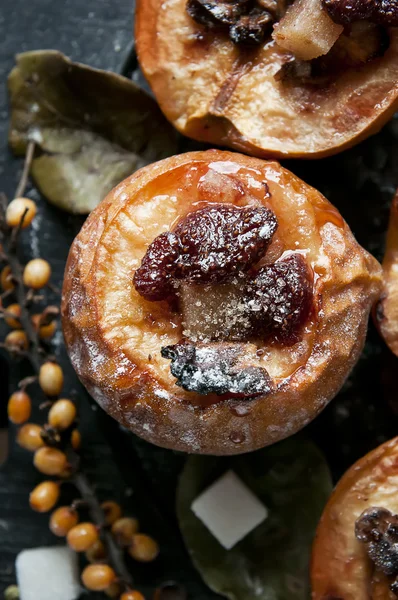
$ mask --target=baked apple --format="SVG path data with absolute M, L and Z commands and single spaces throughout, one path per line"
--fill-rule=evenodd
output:
M 313 548 L 311 573 L 312 589 L 312 600 L 395 600 L 398 595 L 398 438 L 394 438 L 368 454 L 351 467 L 338 484 L 325 509 L 319 524 Z
M 387 238 L 385 255 L 383 261 L 383 292 L 374 312 L 376 324 L 380 332 L 387 344 L 394 354 L 398 356 L 398 192 L 392 202 Z
M 291 435 L 313 419 L 339 390 L 362 349 L 370 309 L 380 290 L 381 269 L 377 261 L 359 246 L 340 214 L 322 195 L 275 162 L 267 162 L 237 154 L 212 150 L 175 156 L 142 169 L 116 187 L 91 214 L 72 246 L 66 268 L 62 305 L 64 334 L 72 363 L 85 386 L 102 407 L 132 431 L 155 444 L 189 452 L 232 455 L 256 449 Z
M 195 139 L 232 148 L 258 157 L 320 157 L 332 154 L 351 146 L 380 129 L 398 108 L 398 6 L 396 0 L 354 0 L 247 0 L 137 0 L 135 33 L 139 62 L 163 112 L 180 132 Z

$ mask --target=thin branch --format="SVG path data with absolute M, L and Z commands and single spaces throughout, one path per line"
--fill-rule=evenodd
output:
M 15 193 L 15 198 L 21 197 L 25 192 L 28 180 L 30 170 L 33 159 L 35 148 L 36 145 L 34 141 L 29 141 L 27 148 L 24 165 L 23 171 L 21 177 Z

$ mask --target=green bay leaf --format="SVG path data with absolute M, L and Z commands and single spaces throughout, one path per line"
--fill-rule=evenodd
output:
M 177 494 L 177 512 L 181 531 L 194 564 L 207 584 L 212 590 L 233 600 L 310 600 L 309 567 L 311 547 L 316 527 L 332 488 L 330 473 L 324 457 L 313 443 L 299 436 L 253 453 L 235 457 L 221 458 L 194 456 L 188 458 L 180 479 Z M 269 512 L 268 518 L 234 547 L 228 551 L 224 549 L 191 510 L 192 503 L 199 494 L 229 469 L 233 470 L 265 505 Z
M 177 139 L 175 131 L 165 119 L 155 101 L 132 81 L 117 74 L 96 69 L 71 61 L 61 53 L 53 50 L 43 50 L 18 54 L 16 67 L 11 71 L 8 81 L 11 109 L 11 120 L 9 134 L 9 143 L 16 154 L 24 155 L 29 140 L 35 140 L 37 147 L 31 171 L 38 187 L 48 200 L 63 209 L 76 214 L 84 214 L 90 212 L 116 184 L 142 166 L 174 154 L 177 150 Z

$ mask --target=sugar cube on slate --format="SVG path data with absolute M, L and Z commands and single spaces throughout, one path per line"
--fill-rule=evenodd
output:
M 76 600 L 81 593 L 77 555 L 67 547 L 57 546 L 24 550 L 17 556 L 16 563 L 17 582 L 19 587 L 20 600 Z
M 234 472 L 230 470 L 208 488 L 192 503 L 191 508 L 194 513 L 204 524 L 223 547 L 229 550 L 234 546 L 256 527 L 267 518 L 268 510 Z

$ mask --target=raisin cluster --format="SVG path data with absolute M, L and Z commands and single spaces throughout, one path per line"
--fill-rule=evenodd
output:
M 275 0 L 188 0 L 186 7 L 188 13 L 195 21 L 209 29 L 216 30 L 227 33 L 232 41 L 237 44 L 256 45 L 263 43 L 272 31 L 273 24 L 280 16 L 282 2 Z
M 395 515 L 386 509 L 378 507 L 373 507 L 363 512 L 356 522 L 355 527 L 355 533 L 358 540 L 364 543 L 369 557 L 378 569 L 387 576 L 394 576 L 394 579 L 390 586 L 391 591 L 398 595 L 398 515 Z
M 242 295 L 239 306 L 248 324 L 245 333 L 249 336 L 285 345 L 291 345 L 297 342 L 312 309 L 313 299 L 313 281 L 312 272 L 302 254 L 292 252 L 274 263 L 255 268 L 266 253 L 278 226 L 275 214 L 268 208 L 261 206 L 238 207 L 228 204 L 214 204 L 188 214 L 172 232 L 165 232 L 158 236 L 149 247 L 134 277 L 135 288 L 146 300 L 171 300 L 175 298 L 180 280 L 196 286 L 200 284 L 218 284 L 238 279 Z M 162 348 L 162 356 L 171 360 L 171 372 L 177 379 L 177 384 L 187 390 L 202 394 L 214 393 L 220 395 L 228 393 L 234 396 L 245 397 L 268 393 L 271 389 L 271 382 L 266 370 L 257 366 L 241 364 L 241 344 L 215 343 L 193 345 L 190 341 Z
M 195 283 L 220 283 L 235 273 L 246 271 L 264 255 L 277 228 L 277 221 L 273 212 L 265 207 L 249 207 L 239 208 L 232 205 L 214 205 L 191 213 L 177 226 L 174 232 L 166 232 L 157 237 L 149 247 L 140 267 L 135 273 L 134 282 L 137 291 L 148 300 L 165 300 L 173 294 L 175 281 L 186 280 Z
M 333 20 L 337 23 L 344 25 L 348 25 L 357 21 L 368 21 L 388 27 L 394 27 L 398 26 L 398 0 L 322 0 L 324 6 Z

